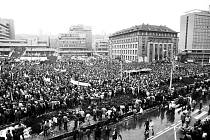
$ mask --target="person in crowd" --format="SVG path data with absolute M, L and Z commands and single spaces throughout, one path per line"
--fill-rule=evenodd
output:
M 18 129 L 14 129 L 13 131 L 12 129 L 13 140 L 20 140 L 20 136 L 17 130 Z
M 153 137 L 154 135 L 154 124 L 152 120 L 150 120 L 149 125 L 152 135 Z
M 62 117 L 60 113 L 58 115 L 58 121 L 57 119 L 58 123 L 58 127 L 60 131 L 62 127 Z
M 186 116 L 185 112 L 183 112 L 181 113 L 181 117 L 182 127 L 184 125 Z
M 44 136 L 48 136 L 48 131 L 50 128 L 49 124 L 49 120 L 48 120 L 44 122 L 43 126 Z
M 148 118 L 145 122 L 144 127 L 145 125 L 145 132 L 148 131 L 149 131 L 149 127 L 150 123 Z
M 87 140 L 91 140 L 91 135 L 90 137 L 91 133 L 91 130 L 90 129 L 86 129 L 86 133 L 85 133 L 87 137 Z
M 189 114 L 187 114 L 185 118 L 186 127 L 188 127 L 190 123 L 191 118 Z
M 104 140 L 109 140 L 111 129 L 110 127 L 106 126 L 105 127 L 105 136 Z
M 22 140 L 25 140 L 24 136 L 24 132 L 25 126 L 24 126 L 20 123 L 19 122 L 17 130 L 19 135 L 22 137 Z
M 203 99 L 201 99 L 200 101 L 199 108 L 200 113 L 201 112 L 203 105 Z
M 95 140 L 101 140 L 101 127 L 99 126 L 97 126 L 95 132 Z
M 112 134 L 112 140 L 117 140 L 118 137 L 122 140 L 122 136 L 121 135 L 117 130 L 115 127 L 114 130 Z
M 126 70 L 149 68 L 152 70 L 148 73 L 131 75 L 123 74 L 123 77 L 120 76 L 120 63 L 117 61 L 110 61 L 107 59 L 103 59 L 97 58 L 93 60 L 88 58 L 88 61 L 68 59 L 61 61 L 51 62 L 53 63 L 43 62 L 39 63 L 22 61 L 18 63 L 6 60 L 1 62 L 0 89 L 1 92 L 0 97 L 1 101 L 0 112 L 0 124 L 5 125 L 22 119 L 25 117 L 35 117 L 54 111 L 58 112 L 61 110 L 68 112 L 69 109 L 79 108 L 77 112 L 72 114 L 72 118 L 77 118 L 82 124 L 84 121 L 84 117 L 92 115 L 91 116 L 95 122 L 102 119 L 105 120 L 113 119 L 118 120 L 122 114 L 132 113 L 134 108 L 139 112 L 143 114 L 143 110 L 159 105 L 165 107 L 167 103 L 173 99 L 180 97 L 184 100 L 187 94 L 192 93 L 192 100 L 199 99 L 203 85 L 208 88 L 208 83 L 200 83 L 200 81 L 208 77 L 205 75 L 198 75 L 201 73 L 207 73 L 209 69 L 209 65 L 201 68 L 199 65 L 178 63 L 178 69 L 172 74 L 175 82 L 172 86 L 179 87 L 186 86 L 178 91 L 169 92 L 167 88 L 170 77 L 170 73 L 171 65 L 165 64 L 149 64 L 143 63 L 138 65 L 123 63 L 123 69 Z M 63 122 L 65 130 L 70 120 L 64 123 L 64 119 L 67 115 L 62 114 L 61 119 L 57 121 L 60 129 Z M 188 84 L 194 82 L 195 82 L 195 86 L 189 89 Z M 184 80 L 184 75 L 189 75 L 189 81 Z M 76 130 L 78 125 L 74 125 Z
M 12 134 L 11 134 L 10 130 L 7 130 L 6 136 L 6 140 L 13 140 Z
M 68 130 L 67 123 L 68 123 L 68 119 L 67 115 L 64 115 L 63 118 L 64 130 L 68 131 L 66 130 Z

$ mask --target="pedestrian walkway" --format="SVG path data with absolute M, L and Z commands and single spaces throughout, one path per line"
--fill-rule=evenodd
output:
M 179 122 L 176 122 L 170 126 L 154 134 L 156 135 L 149 137 L 149 140 L 178 140 L 183 136 L 180 130 L 181 126 L 181 120 L 177 121 Z M 199 119 L 203 121 L 208 118 L 209 118 L 208 113 L 208 106 L 204 106 L 201 112 L 199 112 L 199 109 L 194 110 L 191 114 L 192 120 L 191 118 L 190 126 L 194 126 L 192 125 Z M 177 112 L 180 110 L 178 109 L 175 111 Z

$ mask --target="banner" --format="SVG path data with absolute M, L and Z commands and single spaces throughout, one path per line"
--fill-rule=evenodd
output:
M 58 69 L 54 68 L 55 71 L 59 72 L 63 73 L 61 72 L 66 72 L 68 70 L 64 69 Z
M 88 83 L 76 81 L 72 79 L 71 80 L 70 82 L 75 85 L 84 86 L 92 86 Z

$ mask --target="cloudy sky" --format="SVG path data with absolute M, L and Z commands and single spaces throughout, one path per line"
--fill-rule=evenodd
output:
M 9 18 L 14 19 L 15 27 L 15 32 L 18 34 L 48 34 L 55 35 L 60 33 L 64 33 L 68 31 L 69 26 L 77 24 L 82 24 L 91 26 L 94 34 L 112 33 L 121 29 L 127 28 L 136 25 L 144 24 L 161 25 L 165 25 L 179 32 L 179 24 L 180 16 L 186 12 L 193 9 L 198 9 L 207 10 L 210 4 L 210 0 L 0 0 L 0 18 Z

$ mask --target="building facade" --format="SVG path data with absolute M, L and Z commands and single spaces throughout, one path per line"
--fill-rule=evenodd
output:
M 90 55 L 91 52 L 92 54 L 92 32 L 90 27 L 86 27 L 82 25 L 76 25 L 78 26 L 74 26 L 70 27 L 70 28 L 69 32 L 64 34 L 60 34 L 58 38 L 59 51 L 59 55 L 62 56 L 66 56 L 83 55 Z
M 109 55 L 109 42 L 108 38 L 106 39 L 99 39 L 95 40 L 95 53 L 100 55 L 107 56 Z
M 178 48 L 177 42 L 178 44 L 177 32 L 176 32 L 165 26 L 161 26 L 149 25 L 141 24 L 143 25 L 136 26 L 116 32 L 109 37 L 110 43 L 110 56 L 112 59 L 119 58 L 119 57 L 123 60 L 129 61 L 142 62 L 165 61 L 170 61 L 173 57 L 173 56 L 177 54 Z
M 39 40 L 31 42 L 30 40 L 2 40 L 4 39 L 0 40 L 0 57 L 3 58 L 9 58 L 7 57 L 14 58 L 19 58 L 30 59 L 35 58 L 40 59 L 44 57 L 46 58 L 51 56 L 55 56 L 57 54 L 56 49 L 52 48 L 49 48 L 49 43 L 44 41 L 39 41 Z
M 15 35 L 14 24 L 13 20 L 9 19 L 6 19 L 0 18 L 0 39 L 15 39 Z
M 182 50 L 187 57 L 185 57 L 189 60 L 196 62 L 209 62 L 210 52 L 210 11 L 194 10 L 187 12 L 186 14 L 181 16 L 180 25 L 180 34 L 179 49 Z

